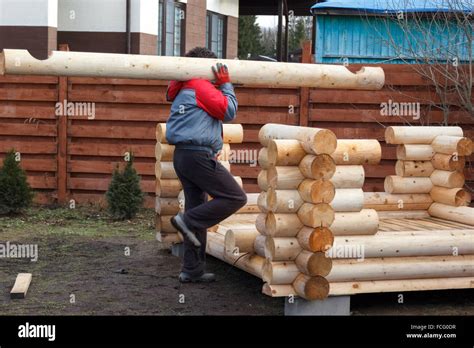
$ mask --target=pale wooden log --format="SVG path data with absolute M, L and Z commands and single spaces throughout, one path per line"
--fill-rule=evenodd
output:
M 397 194 L 420 193 L 429 193 L 433 186 L 431 179 L 427 177 L 407 177 L 393 176 L 394 175 L 385 177 L 384 188 L 385 192 L 390 193 Z
M 432 200 L 435 202 L 444 204 L 458 207 L 459 206 L 468 206 L 471 201 L 471 194 L 465 190 L 461 188 L 449 188 L 434 186 L 430 193 Z
M 465 180 L 464 174 L 460 172 L 456 171 L 451 171 L 435 170 L 430 177 L 433 185 L 448 188 L 460 188 L 464 186 Z
M 379 164 L 382 156 L 382 152 L 380 144 L 377 140 L 367 139 L 338 139 L 336 151 L 330 155 L 337 165 L 351 165 L 374 164 Z
M 183 238 L 181 234 L 179 233 L 165 233 L 159 232 L 157 233 L 156 234 L 156 240 L 159 242 L 169 244 L 178 244 L 183 242 Z
M 157 214 L 168 215 L 176 215 L 180 210 L 180 203 L 179 199 L 175 198 L 168 198 L 156 197 L 155 202 L 155 211 Z
M 255 239 L 254 244 L 254 253 L 262 257 L 265 257 L 265 246 L 266 236 L 262 235 L 258 235 Z
M 268 236 L 279 237 L 292 237 L 296 236 L 299 231 L 303 226 L 303 224 L 300 220 L 299 216 L 295 213 L 288 213 L 290 214 L 268 212 L 266 216 L 265 225 L 265 231 Z
M 335 212 L 358 212 L 362 210 L 364 205 L 364 193 L 362 189 L 337 189 L 334 198 L 329 205 L 334 209 Z
M 265 242 L 265 256 L 267 260 L 274 261 L 294 261 L 302 249 L 299 244 L 297 238 L 287 237 L 280 237 L 274 238 L 267 235 Z
M 330 226 L 333 222 L 335 217 L 334 211 L 329 204 L 325 203 L 311 204 L 313 203 L 304 203 L 301 207 L 298 212 L 298 216 L 302 223 L 307 226 L 315 228 L 320 226 L 326 227 Z
M 267 201 L 268 200 L 267 196 L 268 196 L 267 192 L 263 191 L 259 194 L 258 198 L 258 202 L 257 202 L 259 210 L 264 213 L 266 213 L 269 211 Z
M 236 254 L 252 252 L 254 251 L 254 245 L 255 239 L 260 233 L 254 228 L 236 228 L 234 229 L 228 229 L 225 234 L 225 238 L 224 242 L 226 253 L 232 253 Z
M 184 190 L 181 190 L 179 193 L 177 198 L 181 213 L 182 212 L 184 212 L 185 208 L 185 197 Z
M 429 207 L 428 213 L 432 216 L 448 220 L 462 223 L 474 226 L 474 208 L 463 206 L 456 207 L 443 204 L 439 203 L 434 203 Z
M 295 291 L 292 285 L 293 284 L 278 285 L 265 283 L 262 288 L 262 293 L 268 296 L 275 297 L 284 297 L 295 296 Z
M 251 194 L 247 194 L 247 202 L 244 207 L 240 208 L 236 213 L 237 214 L 257 214 L 261 212 L 258 203 L 259 194 L 257 193 L 249 193 Z
M 266 260 L 263 267 L 262 274 L 262 280 L 267 283 L 274 285 L 274 284 L 279 285 L 291 284 L 299 274 L 300 272 L 295 262 L 289 261 L 279 261 L 273 262 Z
M 431 144 L 435 152 L 449 155 L 466 156 L 470 156 L 472 153 L 472 141 L 468 138 L 460 136 L 456 136 L 440 135 L 435 138 Z
M 399 211 L 378 211 L 378 215 L 380 220 L 385 219 L 420 219 L 429 218 L 430 216 L 427 210 L 401 210 Z
M 326 256 L 326 254 L 322 252 L 317 252 L 315 253 L 304 250 L 297 256 L 295 262 L 300 272 L 310 276 L 320 276 L 325 277 L 330 273 L 332 266 L 332 260 Z
M 299 241 L 300 246 L 306 250 L 313 252 L 324 252 L 328 250 L 332 247 L 334 241 L 334 237 L 330 229 L 326 227 L 318 227 L 314 228 L 308 227 L 303 227 L 297 235 L 298 243 Z
M 156 179 L 160 179 L 161 177 L 161 162 L 159 161 L 158 160 L 155 164 L 155 177 Z
M 267 179 L 268 173 L 267 175 L 267 170 L 263 170 L 259 172 L 257 179 L 258 185 L 261 190 L 266 191 L 268 190 L 268 184 Z
M 305 275 L 301 273 L 297 277 L 293 283 L 293 287 L 297 295 L 307 300 L 323 300 L 328 296 L 329 292 L 329 284 L 327 280 L 323 277 L 318 276 L 312 277 Z
M 334 185 L 335 188 L 362 188 L 364 184 L 365 178 L 365 173 L 363 165 L 340 165 L 336 166 L 336 170 L 333 176 L 330 180 Z
M 254 226 L 257 218 L 260 214 L 234 214 L 219 223 L 222 225 L 230 228 L 236 225 L 246 225 L 246 227 L 250 226 Z
M 400 160 L 423 161 L 428 161 L 432 159 L 435 153 L 431 145 L 423 144 L 407 144 L 405 145 L 398 145 L 396 151 L 397 159 Z
M 333 267 L 326 279 L 331 282 L 398 279 L 413 279 L 447 277 L 474 276 L 474 255 L 466 255 L 464 256 L 430 256 L 408 257 L 376 258 L 372 258 L 366 259 L 362 262 L 356 259 L 341 259 L 333 260 Z
M 200 78 L 208 80 L 215 80 L 211 67 L 219 63 L 227 64 L 234 84 L 263 85 L 344 89 L 378 90 L 383 87 L 385 78 L 383 69 L 378 67 L 363 67 L 358 72 L 354 73 L 342 65 L 334 65 L 270 62 L 227 59 L 218 59 L 121 54 L 62 51 L 54 51 L 47 60 L 38 60 L 30 55 L 27 50 L 5 49 L 0 55 L 0 75 L 9 74 L 73 76 L 128 78 L 187 81 L 191 78 Z
M 431 161 L 411 161 L 397 160 L 395 167 L 395 171 L 397 176 L 406 177 L 429 177 L 434 170 L 434 168 Z
M 378 211 L 387 211 L 410 210 L 428 209 L 433 201 L 429 194 L 393 194 L 382 192 L 366 192 L 364 195 L 364 209 L 374 209 Z
M 267 180 L 268 186 L 277 189 L 286 190 L 297 189 L 300 183 L 305 179 L 301 172 L 297 166 L 272 166 L 267 171 Z
M 388 280 L 368 281 L 344 282 L 331 282 L 330 287 L 330 296 L 336 296 L 349 295 L 365 293 L 405 292 L 410 291 L 444 290 L 470 288 L 474 288 L 474 277 L 456 277 L 452 278 L 441 278 L 419 279 Z M 275 296 L 288 296 L 287 294 L 294 294 L 294 291 L 286 287 L 282 287 L 275 291 Z
M 306 155 L 306 152 L 301 145 L 300 141 L 291 139 L 273 139 L 269 140 L 267 148 L 267 156 L 268 162 L 270 166 L 297 166 L 300 162 Z
M 334 221 L 331 225 L 330 228 L 334 236 L 345 235 L 372 235 L 378 232 L 379 220 L 377 211 L 370 209 L 364 209 L 359 212 L 336 212 L 335 215 Z
M 166 233 L 178 233 L 177 229 L 171 224 L 171 218 L 175 215 L 160 215 L 161 228 L 161 232 Z
M 306 152 L 314 154 L 329 154 L 333 153 L 337 145 L 337 139 L 335 135 L 332 131 L 325 129 L 277 124 L 266 124 L 260 129 L 259 138 L 260 143 L 264 146 L 268 146 L 271 139 L 286 139 L 299 140 Z
M 334 174 L 336 170 L 336 166 L 334 161 L 331 156 L 326 154 L 320 155 L 305 155 L 299 164 L 299 168 L 303 175 L 308 178 L 315 179 L 330 179 Z
M 255 223 L 257 231 L 262 235 L 267 235 L 266 226 L 266 216 L 268 216 L 264 213 L 260 213 L 262 214 L 258 214 L 257 218 Z
M 268 210 L 274 213 L 297 213 L 297 212 L 303 203 L 303 199 L 301 198 L 300 193 L 296 190 L 277 190 L 270 188 L 266 196 L 266 206 Z
M 327 203 L 331 202 L 334 198 L 336 190 L 333 183 L 331 181 L 323 179 L 316 180 L 310 179 L 304 179 L 298 187 L 298 191 L 301 197 L 305 202 L 314 203 Z
M 13 287 L 11 291 L 10 292 L 10 298 L 13 299 L 24 299 L 26 296 L 28 290 L 31 283 L 32 278 L 32 274 L 30 273 L 19 273 L 16 279 Z M 289 282 L 290 283 L 293 281 Z
M 178 197 L 179 194 L 182 189 L 182 187 L 181 182 L 177 179 L 158 179 L 160 180 L 156 180 L 155 191 L 156 195 L 160 197 L 167 198 L 171 198 Z
M 363 245 L 363 258 L 391 257 L 431 256 L 442 255 L 463 255 L 474 254 L 474 230 L 428 230 L 426 231 L 420 231 L 380 232 L 372 236 L 345 236 L 335 237 L 333 248 L 326 252 L 327 256 L 333 259 L 342 258 L 358 258 L 357 253 Z
M 463 131 L 461 127 L 452 127 L 430 126 L 392 126 L 385 129 L 385 141 L 389 144 L 431 144 L 436 137 L 440 135 L 445 135 L 463 137 Z
M 172 162 L 174 153 L 175 147 L 174 145 L 163 144 L 157 143 L 155 147 L 155 157 L 157 161 L 168 162 Z
M 258 156 L 258 163 L 262 170 L 263 169 L 268 169 L 270 166 L 268 159 L 268 151 L 267 147 L 264 147 L 260 149 Z
M 231 148 L 230 144 L 223 144 L 223 147 L 219 153 L 217 158 L 221 163 L 224 162 L 229 162 L 231 155 Z
M 450 171 L 463 171 L 466 161 L 465 156 L 449 155 L 438 153 L 437 152 L 433 157 L 431 161 L 435 169 Z
M 230 144 L 241 143 L 243 142 L 244 132 L 243 128 L 241 124 L 230 124 L 226 123 L 228 124 L 223 124 L 223 142 L 226 144 Z
M 166 136 L 166 123 L 158 123 L 156 127 L 155 133 L 157 142 L 160 143 L 167 143 Z
M 173 162 L 169 162 L 161 161 L 160 163 L 159 161 L 160 169 L 161 179 L 178 179 L 174 166 Z M 156 166 L 155 168 L 155 176 L 156 174 Z

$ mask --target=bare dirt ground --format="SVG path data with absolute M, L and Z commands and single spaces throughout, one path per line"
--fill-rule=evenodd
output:
M 109 219 L 104 211 L 91 207 L 72 210 L 60 209 L 33 208 L 21 216 L 0 218 L 0 243 L 38 244 L 39 256 L 37 263 L 26 259 L 0 258 L 0 315 L 283 315 L 283 299 L 274 299 L 261 294 L 261 280 L 211 257 L 208 260 L 208 269 L 218 274 L 218 282 L 205 285 L 181 285 L 177 279 L 180 268 L 180 260 L 170 254 L 169 249 L 156 241 L 153 223 L 153 211 L 143 211 L 133 221 L 115 222 Z M 358 295 L 352 298 L 352 310 L 354 315 L 474 315 L 474 291 L 470 290 L 404 293 L 404 304 L 399 304 L 398 294 Z M 19 272 L 33 273 L 33 278 L 26 300 L 11 300 L 9 294 L 16 277 Z

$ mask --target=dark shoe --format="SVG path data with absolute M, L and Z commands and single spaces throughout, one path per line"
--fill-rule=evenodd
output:
M 182 233 L 184 238 L 186 238 L 193 244 L 197 247 L 201 247 L 201 244 L 194 233 L 188 227 L 185 223 L 183 218 L 183 214 L 182 213 L 178 213 L 177 215 L 171 218 L 171 222 L 174 227 L 180 232 Z
M 179 281 L 182 283 L 210 283 L 216 281 L 216 279 L 215 274 L 211 273 L 203 273 L 202 275 L 198 276 L 194 276 L 194 277 L 184 272 L 181 272 L 179 276 Z

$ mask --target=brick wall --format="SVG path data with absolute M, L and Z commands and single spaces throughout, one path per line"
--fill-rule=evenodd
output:
M 193 48 L 197 46 L 206 46 L 205 40 L 206 36 L 206 17 L 207 13 L 206 6 L 206 0 L 188 0 L 186 10 L 186 19 L 185 23 L 186 28 L 185 41 L 185 50 L 186 52 Z
M 227 44 L 226 51 L 228 60 L 229 59 L 233 59 L 237 57 L 238 55 L 238 18 L 236 17 L 228 16 L 227 19 Z

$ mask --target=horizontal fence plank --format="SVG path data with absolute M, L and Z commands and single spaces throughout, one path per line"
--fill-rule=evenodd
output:
M 34 136 L 46 136 L 55 137 L 57 133 L 57 129 L 56 125 L 36 123 L 37 124 L 25 123 L 7 123 L 2 120 L 0 130 L 0 135 L 15 135 L 19 136 L 23 135 Z
M 54 159 L 38 159 L 22 158 L 20 162 L 20 167 L 25 170 L 33 172 L 33 171 L 42 172 L 56 172 L 57 168 L 57 161 Z M 0 166 L 2 166 L 4 159 L 4 154 L 0 160 Z
M 112 174 L 115 169 L 118 165 L 121 170 L 124 168 L 125 164 L 123 161 L 118 161 L 114 162 L 102 160 L 89 161 L 83 160 L 69 160 L 67 168 L 68 172 L 73 173 L 83 173 L 106 174 Z M 155 163 L 141 163 L 134 160 L 134 167 L 137 171 L 139 175 L 155 175 Z
M 153 145 L 122 144 L 115 144 L 95 143 L 90 142 L 86 143 L 72 143 L 68 145 L 68 153 L 71 155 L 83 155 L 106 156 L 112 156 L 123 157 L 128 152 L 132 151 L 135 157 L 148 157 L 153 158 L 155 155 L 155 146 Z
M 0 100 L 17 100 L 22 101 L 26 100 L 33 101 L 56 101 L 58 98 L 58 92 L 56 88 L 52 88 L 48 85 L 37 85 L 31 84 L 25 85 L 0 83 Z M 54 84 L 50 86 L 55 87 Z
M 35 120 L 48 119 L 55 119 L 55 104 L 50 102 L 32 101 L 0 101 L 0 118 L 18 118 L 30 120 L 27 122 L 34 124 Z
M 107 191 L 109 185 L 111 180 L 111 176 L 100 178 L 87 178 L 81 177 L 82 178 L 73 177 L 68 178 L 68 188 L 74 190 L 105 191 L 103 192 Z M 143 192 L 154 193 L 155 191 L 155 180 L 141 179 L 140 186 Z
M 18 152 L 26 154 L 57 154 L 57 147 L 54 141 L 49 142 L 43 141 L 39 142 L 25 141 L 20 138 L 17 140 L 4 140 L 0 138 L 0 153 L 7 152 L 13 149 Z

